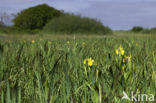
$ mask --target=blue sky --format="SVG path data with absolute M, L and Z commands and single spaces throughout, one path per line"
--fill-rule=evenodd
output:
M 104 25 L 108 26 L 113 29 L 116 30 L 123 30 L 130 29 L 134 26 L 141 26 L 149 28 L 152 27 L 156 27 L 156 0 L 0 0 L 0 13 L 6 12 L 9 13 L 16 13 L 23 9 L 27 8 L 31 6 L 34 6 L 38 4 L 46 3 L 51 6 L 55 7 L 56 9 L 63 10 L 66 12 L 72 12 L 70 13 L 80 14 L 83 16 L 87 16 L 92 18 L 96 18 L 101 21 Z

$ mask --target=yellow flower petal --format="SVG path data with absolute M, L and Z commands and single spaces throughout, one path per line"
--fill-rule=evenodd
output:
M 67 40 L 67 44 L 70 44 L 69 40 L 68 42 Z
M 123 58 L 123 63 L 126 63 L 126 57 Z
M 88 66 L 93 66 L 94 62 L 95 61 L 91 58 L 88 58 L 84 60 L 84 64 L 88 64 Z
M 85 42 L 83 42 L 82 44 L 84 47 L 85 43 Z
M 120 50 L 121 55 L 124 55 L 125 51 L 124 50 Z
M 85 65 L 87 61 L 87 60 L 85 58 L 84 63 Z
M 117 48 L 116 51 L 115 51 L 117 55 L 119 54 L 119 50 Z
M 123 71 L 125 71 L 125 65 L 123 65 L 122 68 Z
M 32 43 L 35 43 L 35 40 L 32 40 Z

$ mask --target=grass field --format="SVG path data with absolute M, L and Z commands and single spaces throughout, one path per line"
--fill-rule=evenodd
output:
M 0 35 L 0 46 L 0 103 L 130 103 L 130 101 L 121 99 L 124 91 L 130 96 L 132 91 L 137 95 L 142 94 L 146 94 L 150 97 L 150 94 L 156 95 L 156 35 L 135 35 L 131 34 L 127 35 L 123 33 L 117 33 L 120 35 L 100 36 L 53 36 L 47 35 L 46 37 L 42 35 L 39 36 L 35 35 L 23 35 L 19 37 L 19 35 L 11 36 L 13 35 Z M 140 103 L 147 103 L 153 98 L 151 98 L 147 98 L 148 102 L 145 102 L 146 96 Z M 154 97 L 155 100 L 151 103 L 155 103 L 156 97 Z M 137 102 L 139 99 L 137 96 Z

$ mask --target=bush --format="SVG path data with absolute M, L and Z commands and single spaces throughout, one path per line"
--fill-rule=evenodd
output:
M 150 31 L 152 32 L 150 33 L 155 33 L 156 35 L 156 28 L 152 28 Z
M 3 27 L 4 25 L 4 23 L 0 21 L 0 27 Z
M 156 28 L 145 28 L 138 26 L 139 27 L 134 27 L 130 30 L 133 32 L 147 34 L 156 34 Z
M 18 28 L 7 26 L 2 26 L 4 27 L 0 27 L 0 33 L 5 34 L 12 34 L 21 33 L 22 30 Z M 25 32 L 25 31 L 24 30 L 24 32 Z
M 63 14 L 59 11 L 45 4 L 41 4 L 43 5 L 34 6 L 36 7 L 31 7 L 27 9 L 26 9 L 19 13 L 13 21 L 15 26 L 23 29 L 27 29 L 31 30 L 36 29 L 42 29 L 48 21 L 56 17 L 62 16 L 60 15 Z
M 5 34 L 37 34 L 41 31 L 39 29 L 29 30 L 22 29 L 15 27 L 9 26 L 5 26 L 1 27 L 0 25 L 0 33 Z
M 49 33 L 75 33 L 90 34 L 106 34 L 111 33 L 111 30 L 107 27 L 103 26 L 102 23 L 94 19 L 92 19 L 85 17 L 78 16 L 72 15 L 66 15 L 58 18 L 56 18 L 52 20 L 48 23 L 47 24 L 44 28 L 43 30 Z
M 156 28 L 152 28 L 150 29 L 145 29 L 144 28 L 143 33 L 150 34 L 156 34 Z
M 12 32 L 9 32 L 13 30 L 12 29 L 11 27 L 0 26 L 0 33 L 7 34 Z
M 137 27 L 134 27 L 130 30 L 133 32 L 140 32 L 144 30 L 144 28 L 139 26 L 135 26 Z

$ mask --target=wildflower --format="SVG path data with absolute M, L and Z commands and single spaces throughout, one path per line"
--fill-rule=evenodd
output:
M 123 49 L 121 50 L 120 51 L 121 55 L 124 55 L 125 51 Z
M 32 40 L 32 43 L 35 43 L 35 40 Z
M 92 66 L 94 62 L 94 59 L 93 61 L 90 57 L 90 59 L 88 59 L 88 66 Z
M 126 57 L 123 58 L 123 63 L 126 63 Z
M 124 49 L 120 46 L 118 50 L 117 48 L 116 51 L 115 51 L 117 55 L 121 54 L 122 55 L 126 54 L 125 53 Z
M 124 55 L 125 52 L 123 48 L 120 46 L 119 48 L 121 55 Z
M 131 55 L 127 57 L 128 61 L 130 62 L 131 60 Z
M 122 68 L 123 71 L 125 71 L 125 65 L 123 65 Z
M 84 64 L 86 64 L 87 60 L 86 58 L 84 61 Z
M 95 61 L 91 58 L 88 58 L 84 60 L 84 64 L 89 64 L 87 65 L 91 67 L 92 65 L 93 67 L 94 62 Z
M 83 42 L 82 44 L 84 47 L 85 43 L 85 42 Z
M 69 40 L 68 42 L 67 40 L 67 44 L 70 44 Z
M 118 55 L 119 54 L 119 50 L 117 48 L 116 50 L 116 54 Z
M 123 50 L 122 46 L 120 44 L 119 50 Z

